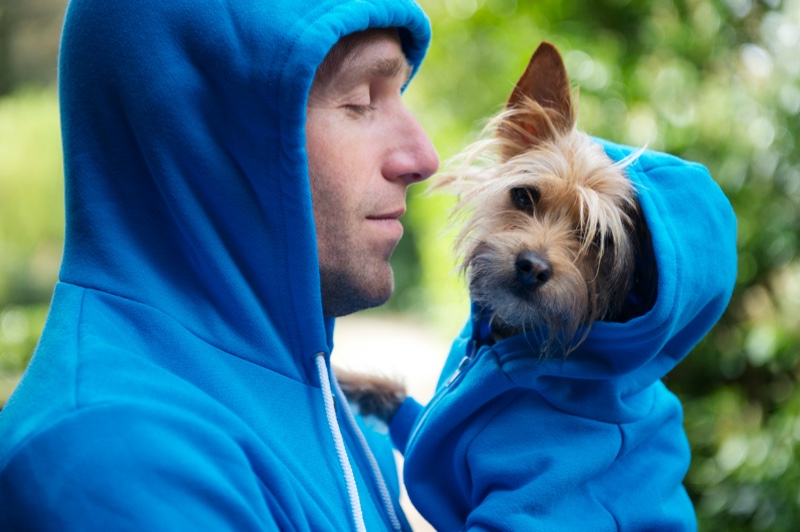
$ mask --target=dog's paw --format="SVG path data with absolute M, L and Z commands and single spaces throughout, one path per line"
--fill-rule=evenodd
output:
M 388 424 L 407 396 L 405 385 L 398 380 L 389 377 L 346 371 L 337 368 L 335 373 L 340 386 L 350 402 L 356 405 L 361 416 L 375 416 Z

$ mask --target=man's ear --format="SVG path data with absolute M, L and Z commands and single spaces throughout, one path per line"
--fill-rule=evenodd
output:
M 540 141 L 549 139 L 558 134 L 568 133 L 575 126 L 575 118 L 567 72 L 562 58 L 555 46 L 547 42 L 542 42 L 532 56 L 527 67 L 512 92 L 506 106 L 506 111 L 512 111 L 501 124 L 498 130 L 498 135 L 507 137 L 516 143 L 523 149 L 530 147 Z M 536 110 L 531 101 L 539 105 L 545 112 Z M 516 154 L 506 154 L 512 156 Z

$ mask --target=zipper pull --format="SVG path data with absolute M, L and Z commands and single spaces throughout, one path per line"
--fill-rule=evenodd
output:
M 465 355 L 461 360 L 457 368 L 444 384 L 445 388 L 450 386 L 468 365 L 472 359 L 470 355 Z

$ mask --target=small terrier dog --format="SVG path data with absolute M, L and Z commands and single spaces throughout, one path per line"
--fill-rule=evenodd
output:
M 440 175 L 435 188 L 456 188 L 459 198 L 453 217 L 464 224 L 456 238 L 456 250 L 462 258 L 461 269 L 467 278 L 471 300 L 489 317 L 492 338 L 496 341 L 524 332 L 537 340 L 538 357 L 566 356 L 584 340 L 596 321 L 626 321 L 647 311 L 655 300 L 657 280 L 652 249 L 633 186 L 624 169 L 637 156 L 615 163 L 605 153 L 601 145 L 575 128 L 576 112 L 563 59 L 553 45 L 544 41 L 536 50 L 511 95 L 504 110 L 488 124 L 489 135 L 470 146 L 457 159 L 456 170 Z M 404 398 L 401 387 L 384 379 L 348 374 L 343 380 L 343 390 L 362 407 L 362 412 L 391 417 L 395 401 Z
M 655 267 L 646 267 L 646 261 L 652 258 L 647 230 L 640 213 L 633 184 L 624 172 L 631 159 L 613 163 L 596 141 L 575 129 L 576 113 L 563 60 L 554 45 L 544 42 L 538 47 L 507 102 L 506 110 L 489 123 L 494 136 L 474 144 L 462 154 L 463 164 L 460 170 L 441 176 L 437 187 L 457 186 L 461 196 L 455 213 L 465 221 L 456 243 L 469 286 L 471 300 L 490 312 L 493 336 L 497 340 L 524 332 L 538 334 L 542 356 L 566 355 L 584 340 L 595 320 L 624 321 L 639 314 L 655 298 Z

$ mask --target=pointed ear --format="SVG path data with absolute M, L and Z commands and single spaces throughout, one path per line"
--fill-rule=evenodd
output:
M 571 98 L 568 75 L 562 58 L 555 46 L 547 42 L 542 42 L 532 56 L 527 67 L 512 92 L 506 106 L 506 110 L 521 109 L 531 109 L 531 112 L 513 113 L 501 125 L 498 134 L 509 137 L 516 142 L 522 141 L 522 146 L 529 147 L 537 141 L 548 139 L 559 133 L 568 133 L 575 126 L 575 118 Z M 528 99 L 535 101 L 547 112 L 536 112 L 524 103 Z

